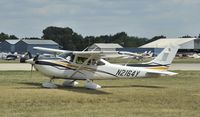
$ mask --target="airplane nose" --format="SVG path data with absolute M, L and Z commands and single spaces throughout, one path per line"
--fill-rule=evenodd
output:
M 34 58 L 26 60 L 25 61 L 26 63 L 35 64 L 35 61 L 32 59 Z

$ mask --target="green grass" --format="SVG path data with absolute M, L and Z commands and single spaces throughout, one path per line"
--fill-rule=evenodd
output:
M 111 117 L 121 116 L 126 117 L 131 117 L 135 116 L 140 117 L 188 117 L 199 117 L 200 113 L 200 76 L 200 71 L 178 71 L 179 75 L 171 77 L 164 77 L 140 79 L 129 79 L 93 81 L 103 86 L 103 88 L 99 90 L 89 90 L 82 87 L 84 81 L 80 81 L 81 85 L 75 88 L 64 88 L 60 86 L 58 89 L 47 89 L 41 88 L 41 83 L 46 81 L 49 79 L 42 75 L 37 72 L 34 72 L 32 78 L 29 76 L 32 75 L 28 72 L 15 71 L 11 72 L 0 72 L 0 117 L 58 117 L 56 116 L 63 117 Z M 62 80 L 57 80 L 54 82 L 61 84 Z
M 190 58 L 175 58 L 173 61 L 173 63 L 200 63 L 200 59 Z
M 20 63 L 20 60 L 19 59 L 15 60 L 4 60 L 0 59 L 0 63 Z

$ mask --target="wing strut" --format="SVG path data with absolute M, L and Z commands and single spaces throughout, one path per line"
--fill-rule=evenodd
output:
M 77 68 L 76 71 L 68 78 L 72 78 L 83 66 L 87 64 L 87 62 L 93 57 L 92 54 L 89 58 L 84 61 L 82 65 Z

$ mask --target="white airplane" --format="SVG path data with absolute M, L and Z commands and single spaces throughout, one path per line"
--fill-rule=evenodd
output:
M 200 55 L 196 53 L 192 55 L 190 55 L 187 57 L 198 59 L 200 58 Z
M 153 52 L 149 51 L 149 52 L 146 51 L 141 55 L 145 58 L 152 58 L 153 56 Z
M 144 53 L 138 53 L 126 52 L 122 52 L 123 54 L 128 55 L 130 56 L 125 56 L 121 59 L 134 59 L 141 60 L 149 58 L 152 58 L 153 56 L 153 52 L 149 51 L 150 52 L 145 51 Z
M 58 53 L 64 53 L 66 57 L 58 57 L 51 59 L 53 58 L 38 59 L 38 57 L 36 57 L 32 59 L 27 60 L 26 62 L 31 63 L 37 70 L 45 75 L 50 77 L 50 81 L 48 82 L 43 83 L 42 86 L 46 88 L 56 88 L 57 86 L 51 82 L 55 79 L 65 79 L 63 86 L 72 86 L 72 87 L 78 84 L 79 83 L 75 80 L 84 80 L 86 81 L 85 86 L 86 88 L 91 89 L 96 89 L 101 88 L 101 86 L 92 82 L 93 80 L 102 79 L 100 80 L 109 79 L 118 79 L 123 78 L 125 79 L 130 78 L 132 79 L 137 78 L 161 76 L 171 75 L 175 75 L 178 73 L 167 71 L 176 54 L 179 47 L 168 47 L 163 50 L 155 59 L 149 62 L 140 64 L 128 64 L 124 65 L 116 64 L 112 64 L 101 58 L 105 58 L 108 54 L 108 56 L 116 54 L 118 54 L 118 52 L 99 51 L 69 51 L 63 50 L 53 49 L 38 47 L 34 47 L 34 49 L 51 52 Z

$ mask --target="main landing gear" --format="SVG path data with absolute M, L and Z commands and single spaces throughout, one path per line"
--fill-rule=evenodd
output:
M 66 87 L 73 87 L 79 84 L 77 81 L 73 80 L 67 80 L 63 82 L 63 86 Z
M 96 90 L 97 89 L 101 88 L 101 86 L 92 82 L 91 80 L 86 80 L 85 87 L 85 88 L 90 89 Z M 68 87 L 73 87 L 77 85 L 79 83 L 74 80 L 67 80 L 63 82 L 63 86 Z
M 87 79 L 85 83 L 85 88 L 90 89 L 96 90 L 97 89 L 101 88 L 101 86 L 92 82 L 91 80 Z M 77 85 L 79 83 L 77 81 L 73 80 L 66 80 L 63 82 L 63 86 L 66 87 L 73 87 Z M 51 78 L 49 82 L 42 83 L 42 87 L 47 88 L 54 89 L 52 88 L 57 88 L 57 84 L 56 86 L 53 82 L 52 84 L 53 78 Z
M 51 78 L 49 82 L 42 83 L 42 87 L 47 88 L 51 88 L 49 89 L 56 88 L 57 88 L 57 84 L 56 86 L 53 82 L 52 84 L 53 78 Z M 73 87 L 79 83 L 74 80 L 67 80 L 63 82 L 63 86 L 66 87 Z
M 101 88 L 101 86 L 92 82 L 91 80 L 86 80 L 85 87 L 85 88 L 90 89 L 96 90 L 97 89 Z

